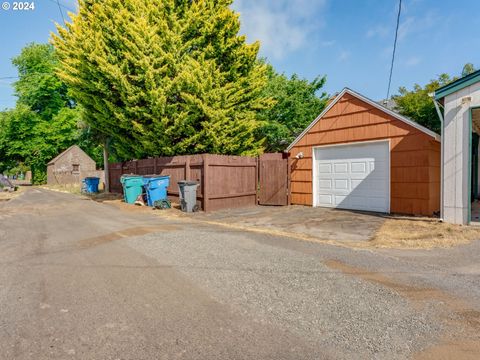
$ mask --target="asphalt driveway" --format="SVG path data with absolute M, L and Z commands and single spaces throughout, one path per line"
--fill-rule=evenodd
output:
M 78 197 L 32 188 L 15 199 L 0 203 L 0 350 L 3 359 L 362 359 L 476 359 L 480 349 L 480 242 L 453 249 L 428 251 L 357 250 L 204 223 L 188 219 L 122 211 L 111 205 L 98 203 Z
M 230 209 L 206 213 L 202 212 L 190 215 L 195 219 L 205 221 L 216 222 L 254 229 L 270 229 L 281 233 L 302 235 L 320 240 L 329 240 L 348 243 L 362 241 L 369 241 L 374 233 L 385 222 L 385 217 L 380 214 L 373 213 L 349 211 L 318 207 L 296 206 L 257 206 L 248 208 Z

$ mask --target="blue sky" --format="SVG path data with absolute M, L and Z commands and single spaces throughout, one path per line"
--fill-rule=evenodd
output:
M 386 95 L 398 0 L 235 0 L 233 7 L 241 13 L 242 29 L 250 41 L 261 40 L 261 55 L 267 58 L 279 72 L 294 73 L 312 79 L 317 75 L 327 75 L 326 92 L 334 93 L 347 86 L 377 101 Z M 404 0 L 397 51 L 397 58 L 392 81 L 392 92 L 396 93 L 399 86 L 412 87 L 414 83 L 423 84 L 443 72 L 458 75 L 465 63 L 470 62 L 480 68 L 480 37 L 477 32 L 480 27 L 480 0 Z M 35 0 L 35 11 L 25 12 L 0 10 L 0 27 L 2 38 L 0 57 L 0 78 L 17 75 L 15 69 L 11 64 L 11 58 L 17 55 L 23 46 L 31 42 L 47 42 L 55 22 L 63 22 L 55 0 Z M 15 102 L 10 84 L 11 80 L 0 80 L 0 108 L 13 107 Z M 59 0 L 66 17 L 67 8 L 76 9 L 76 0 Z M 11 4 L 14 0 L 0 0 Z

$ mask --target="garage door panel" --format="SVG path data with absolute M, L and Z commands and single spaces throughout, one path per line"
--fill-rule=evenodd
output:
M 360 208 L 364 205 L 365 199 L 363 196 L 350 196 L 350 206 L 354 207 L 355 208 Z
M 378 208 L 383 208 L 384 206 L 384 198 L 382 197 L 374 197 L 374 196 L 369 198 L 369 202 L 371 205 L 372 206 Z
M 320 179 L 318 182 L 318 189 L 321 190 L 331 190 L 332 188 L 332 180 L 330 179 Z
M 344 174 L 348 173 L 348 163 L 344 163 L 346 162 L 342 163 L 334 163 L 334 173 L 337 174 Z
M 389 142 L 380 142 L 364 144 L 346 145 L 318 148 L 314 150 L 315 154 L 316 177 L 314 181 L 316 185 L 316 206 L 338 207 L 347 209 L 389 212 Z
M 329 194 L 318 194 L 318 202 L 324 206 L 331 207 L 333 204 L 333 195 Z
M 337 207 L 343 205 L 341 204 L 346 202 L 346 200 L 347 196 L 336 195 L 335 198 L 335 206 Z
M 353 173 L 357 173 L 364 174 L 368 172 L 368 165 L 366 161 L 364 162 L 352 162 L 351 165 L 351 172 Z
M 388 164 L 387 162 L 377 162 L 375 163 L 370 165 L 370 170 L 373 175 L 380 174 L 383 178 L 387 172 L 388 174 L 388 168 L 387 170 Z
M 387 191 L 385 184 L 386 183 L 386 179 L 372 179 L 368 181 L 368 187 L 373 191 L 384 193 Z
M 334 182 L 334 189 L 337 190 L 349 190 L 349 180 L 347 179 L 335 179 Z
M 357 188 L 359 189 L 364 179 L 362 178 L 360 179 L 351 179 L 351 187 L 352 191 L 353 189 L 357 189 Z
M 320 163 L 318 166 L 318 173 L 321 174 L 331 174 L 332 172 L 332 164 L 326 163 Z

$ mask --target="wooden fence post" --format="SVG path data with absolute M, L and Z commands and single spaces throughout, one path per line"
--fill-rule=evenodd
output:
M 255 174 L 256 178 L 255 179 L 255 190 L 256 194 L 255 199 L 255 205 L 258 205 L 259 203 L 259 180 L 260 172 L 259 174 L 260 160 L 260 155 L 256 157 L 256 161 Z
M 206 213 L 209 209 L 209 191 L 208 184 L 209 174 L 208 176 L 209 168 L 209 157 L 207 154 L 203 155 L 203 179 L 202 184 L 203 204 L 203 209 Z
M 190 180 L 190 156 L 187 156 L 186 160 L 185 161 L 185 179 L 186 181 Z
M 290 206 L 291 204 L 291 168 L 292 162 L 290 156 L 287 156 L 287 197 L 287 205 Z

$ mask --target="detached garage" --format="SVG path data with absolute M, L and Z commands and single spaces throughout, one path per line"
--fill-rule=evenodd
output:
M 432 215 L 440 209 L 440 138 L 437 134 L 359 94 L 349 89 L 344 89 L 289 147 L 291 172 L 291 203 L 305 205 L 390 213 Z

